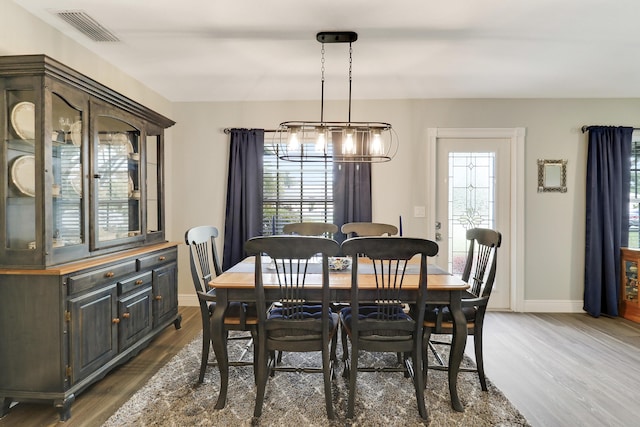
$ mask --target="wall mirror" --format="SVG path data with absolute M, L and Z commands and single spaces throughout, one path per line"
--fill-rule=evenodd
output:
M 566 170 L 567 160 L 554 160 L 538 159 L 538 192 L 567 192 L 566 181 Z

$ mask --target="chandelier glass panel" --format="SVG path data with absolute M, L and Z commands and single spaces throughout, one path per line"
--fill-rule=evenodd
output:
M 340 163 L 376 163 L 390 161 L 396 154 L 398 147 L 397 136 L 390 123 L 378 122 L 351 122 L 352 53 L 351 44 L 357 40 L 357 32 L 319 32 L 316 37 L 322 45 L 322 75 L 321 108 L 320 121 L 288 121 L 280 123 L 274 135 L 273 148 L 280 159 L 298 162 L 323 162 L 329 160 Z M 324 43 L 349 43 L 349 73 L 348 120 L 344 122 L 329 122 L 324 120 Z

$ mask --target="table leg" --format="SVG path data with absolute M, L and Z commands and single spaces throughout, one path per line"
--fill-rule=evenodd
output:
M 214 352 L 220 372 L 220 390 L 218 399 L 214 409 L 221 409 L 225 407 L 229 376 L 229 369 L 227 349 L 227 336 L 225 332 L 224 320 L 224 316 L 228 303 L 227 291 L 224 289 L 216 289 L 216 306 L 211 319 L 211 338 Z
M 460 291 L 450 292 L 450 310 L 453 318 L 454 326 L 451 351 L 449 361 L 448 376 L 450 396 L 453 409 L 459 412 L 464 412 L 464 408 L 459 399 L 457 391 L 457 379 L 461 362 L 463 358 L 467 337 L 467 330 L 465 317 L 462 311 L 461 302 L 462 293 Z

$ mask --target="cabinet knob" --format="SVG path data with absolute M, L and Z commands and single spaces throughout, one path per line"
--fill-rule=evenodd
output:
M 136 280 L 135 284 L 138 285 L 140 285 L 144 283 L 142 279 L 137 279 L 139 280 Z
M 105 275 L 105 277 L 109 278 L 114 277 L 115 274 L 112 272 L 107 272 Z
M 159 259 L 161 261 L 163 261 L 167 258 L 164 256 L 160 256 Z
M 155 295 L 155 300 L 160 301 L 158 300 L 162 300 L 163 297 L 161 295 L 157 295 L 156 297 Z
M 113 318 L 112 321 L 113 324 L 118 324 L 120 323 L 120 319 L 118 318 Z
M 126 319 L 130 318 L 130 313 L 126 312 L 128 313 L 124 313 L 123 312 L 122 317 Z

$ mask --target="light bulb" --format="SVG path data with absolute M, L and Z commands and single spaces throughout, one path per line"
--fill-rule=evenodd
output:
M 343 144 L 343 154 L 355 154 L 355 145 L 353 139 L 353 131 L 349 130 L 347 130 L 345 136 L 345 140 Z
M 315 148 L 316 152 L 323 153 L 325 152 L 326 148 L 326 139 L 325 130 L 322 128 L 318 128 L 318 135 Z
M 376 129 L 375 129 L 373 130 L 372 131 L 372 140 L 370 149 L 370 153 L 373 155 L 381 155 L 383 150 L 382 141 L 380 130 Z
M 288 147 L 290 151 L 296 151 L 300 149 L 300 143 L 298 139 L 298 130 L 297 128 L 293 128 L 290 130 L 290 134 L 288 143 Z

